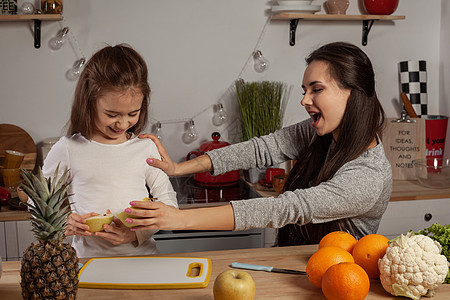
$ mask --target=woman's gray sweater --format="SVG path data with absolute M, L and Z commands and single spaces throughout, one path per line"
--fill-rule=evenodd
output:
M 292 191 L 287 191 L 277 197 L 259 198 L 231 202 L 233 207 L 235 220 L 235 230 L 241 230 L 270 227 L 279 228 L 287 224 L 294 223 L 301 225 L 310 223 L 317 224 L 341 219 L 345 228 L 357 237 L 376 232 L 381 218 L 388 205 L 392 189 L 392 174 L 390 164 L 386 157 L 380 141 L 378 145 L 366 151 L 359 157 L 343 165 L 336 173 L 333 178 L 314 187 Z M 316 134 L 310 120 L 306 120 L 277 131 L 269 135 L 214 150 L 207 153 L 211 158 L 214 170 L 213 175 L 218 175 L 232 170 L 268 167 L 289 160 L 302 160 L 298 156 Z

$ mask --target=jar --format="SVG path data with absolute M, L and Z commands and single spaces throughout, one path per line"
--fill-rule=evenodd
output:
M 41 0 L 41 12 L 45 14 L 61 14 L 63 5 L 62 0 Z

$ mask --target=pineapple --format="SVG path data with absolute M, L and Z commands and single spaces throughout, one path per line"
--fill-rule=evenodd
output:
M 22 176 L 24 180 L 22 187 L 33 203 L 32 205 L 27 204 L 32 217 L 31 222 L 37 243 L 32 243 L 24 252 L 21 264 L 21 281 L 22 295 L 24 299 L 75 299 L 78 289 L 78 258 L 75 250 L 70 244 L 63 242 L 68 217 L 71 211 L 69 206 L 64 206 L 64 202 L 68 199 L 67 191 L 70 184 L 67 171 L 58 179 L 58 167 L 55 171 L 53 179 L 44 177 L 40 167 L 37 175 L 22 169 Z

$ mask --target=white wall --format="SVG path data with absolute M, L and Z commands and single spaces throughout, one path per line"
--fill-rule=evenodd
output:
M 75 83 L 66 80 L 64 74 L 81 55 L 89 57 L 106 43 L 113 44 L 124 42 L 131 44 L 145 57 L 149 66 L 151 89 L 151 122 L 167 121 L 172 124 L 162 124 L 167 139 L 164 143 L 174 160 L 182 160 L 188 152 L 195 149 L 215 131 L 220 131 L 225 141 L 236 142 L 238 110 L 229 89 L 241 71 L 254 48 L 268 17 L 271 2 L 258 0 L 173 0 L 159 1 L 137 0 L 124 1 L 114 0 L 65 0 L 64 5 L 64 22 L 42 22 L 42 45 L 40 49 L 33 48 L 32 22 L 0 22 L 1 77 L 0 82 L 0 123 L 16 124 L 26 130 L 37 144 L 47 138 L 61 135 L 69 115 Z M 428 97 L 430 114 L 449 113 L 448 88 L 443 88 L 443 80 L 449 81 L 449 56 L 439 53 L 449 52 L 448 25 L 441 24 L 450 14 L 447 2 L 439 0 L 401 0 L 395 15 L 405 15 L 407 20 L 382 22 L 375 22 L 369 35 L 368 45 L 363 48 L 371 58 L 376 72 L 378 95 L 389 117 L 398 117 L 400 108 L 397 65 L 400 60 L 422 59 L 428 62 Z M 293 87 L 286 116 L 286 126 L 308 117 L 299 103 L 301 96 L 301 79 L 305 67 L 304 58 L 310 51 L 327 42 L 342 40 L 361 46 L 361 21 L 332 22 L 300 21 L 296 36 L 297 44 L 292 48 L 288 43 L 289 21 L 271 21 L 266 27 L 259 48 L 271 63 L 271 68 L 263 74 L 254 72 L 250 63 L 241 76 L 245 81 L 262 80 L 283 81 Z M 49 50 L 47 43 L 57 30 L 68 25 L 77 41 L 58 51 Z M 202 138 L 190 145 L 184 145 L 180 139 L 185 125 L 176 121 L 194 117 Z M 214 127 L 211 122 L 213 110 L 211 106 L 220 100 L 231 115 L 229 123 L 220 128 Z M 359 0 L 350 0 L 349 14 L 361 13 Z M 322 4 L 324 0 L 315 0 L 312 4 Z M 439 43 L 446 39 L 445 46 Z
M 440 102 L 440 112 L 445 115 L 450 116 L 450 17 L 450 5 L 449 1 L 442 1 L 442 11 L 441 34 L 440 43 L 441 41 L 440 50 L 439 80 Z M 450 125 L 447 129 L 447 134 L 446 143 L 445 150 L 446 148 L 445 154 L 448 158 L 450 155 Z

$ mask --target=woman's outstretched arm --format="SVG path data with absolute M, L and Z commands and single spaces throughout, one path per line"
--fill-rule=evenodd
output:
M 142 201 L 130 202 L 131 207 L 125 210 L 127 213 L 143 218 L 139 219 L 125 219 L 128 224 L 139 225 L 132 230 L 162 229 L 163 230 L 233 230 L 235 226 L 234 217 L 234 212 L 231 204 L 220 206 L 203 208 L 187 209 L 181 210 L 171 206 L 168 206 L 160 202 Z

